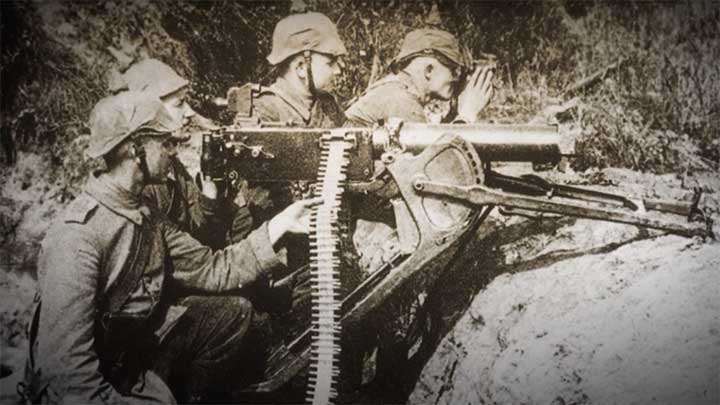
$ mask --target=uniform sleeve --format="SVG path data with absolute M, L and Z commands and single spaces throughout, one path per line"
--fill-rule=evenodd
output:
M 381 119 L 386 120 L 392 117 L 402 119 L 407 122 L 428 122 L 422 107 L 415 98 L 400 88 L 388 86 L 376 88 L 363 96 L 345 111 L 349 126 L 372 126 Z
M 252 230 L 253 221 L 250 210 L 246 205 L 242 207 L 230 202 L 229 207 L 229 212 L 232 219 L 228 233 L 228 243 L 231 244 L 240 242 L 247 237 Z
M 224 219 L 221 210 L 221 205 L 217 199 L 211 199 L 204 195 L 192 179 L 188 176 L 177 176 L 181 178 L 177 181 L 178 187 L 178 191 L 177 198 L 181 200 L 182 206 L 187 212 L 185 214 L 188 218 L 186 231 L 203 244 L 215 249 L 219 249 L 225 246 L 225 235 L 227 234 L 228 224 Z
M 210 292 L 217 292 L 236 289 L 261 277 L 270 273 L 272 269 L 282 264 L 279 257 L 274 251 L 268 235 L 267 222 L 252 232 L 244 239 L 221 250 L 214 252 L 167 221 L 162 221 L 160 225 L 163 233 L 174 269 L 173 277 L 185 286 Z
M 359 99 L 354 103 L 344 112 L 347 119 L 346 125 L 354 127 L 369 127 L 381 119 L 385 118 L 381 106 L 377 103 L 373 103 L 367 94 Z
M 79 224 L 65 224 L 49 235 L 41 251 L 38 264 L 40 273 L 45 275 L 41 282 L 42 298 L 38 335 L 37 367 L 43 379 L 47 379 L 52 396 L 56 396 L 59 403 L 132 403 L 134 398 L 121 396 L 103 377 L 99 370 L 99 359 L 94 347 L 94 337 L 99 279 L 100 252 L 95 248 L 92 236 Z

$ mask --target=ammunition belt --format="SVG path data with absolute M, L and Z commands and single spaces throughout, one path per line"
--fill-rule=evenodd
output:
M 312 293 L 312 332 L 311 361 L 309 375 L 309 385 L 306 399 L 314 405 L 331 403 L 337 395 L 336 386 L 336 378 L 339 374 L 338 361 L 340 346 L 339 302 L 340 284 L 336 277 L 340 260 L 340 240 L 338 222 L 340 207 L 346 179 L 346 171 L 349 161 L 348 154 L 351 144 L 346 140 L 342 131 L 332 132 L 323 139 L 323 147 L 317 185 L 314 196 L 322 198 L 323 202 L 311 215 L 310 224 L 310 258 Z

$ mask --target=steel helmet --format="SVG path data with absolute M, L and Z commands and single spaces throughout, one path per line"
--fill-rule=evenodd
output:
M 182 124 L 169 113 L 164 105 L 155 95 L 149 93 L 127 91 L 100 100 L 93 109 L 90 115 L 89 124 L 91 131 L 89 145 L 86 153 L 89 158 L 96 158 L 106 154 L 132 135 L 140 131 L 146 131 L 151 135 L 165 136 L 172 133 L 180 128 Z
M 190 82 L 179 75 L 168 65 L 156 59 L 145 59 L 134 64 L 122 75 L 123 83 L 129 91 L 138 91 L 149 92 L 159 98 L 167 96 L 187 86 Z
M 468 68 L 471 63 L 469 52 L 466 48 L 460 46 L 459 42 L 455 36 L 446 31 L 435 29 L 418 29 L 410 32 L 406 35 L 401 45 L 400 51 L 396 57 L 391 61 L 391 66 L 414 57 L 423 55 L 432 56 L 437 53 L 443 56 L 453 63 L 464 68 Z
M 336 56 L 345 55 L 347 51 L 337 31 L 335 24 L 324 14 L 313 12 L 308 13 L 294 14 L 287 17 L 278 22 L 273 33 L 272 50 L 267 59 L 271 65 L 276 65 L 294 55 L 307 50 Z

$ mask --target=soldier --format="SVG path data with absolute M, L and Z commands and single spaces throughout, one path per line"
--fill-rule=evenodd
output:
M 349 124 L 356 126 L 371 126 L 381 120 L 386 120 L 391 117 L 401 118 L 407 122 L 428 122 L 426 107 L 432 100 L 442 100 L 446 101 L 456 98 L 457 114 L 453 122 L 461 122 L 472 123 L 476 122 L 478 113 L 488 104 L 493 95 L 491 66 L 476 67 L 467 80 L 463 80 L 473 67 L 468 52 L 461 47 L 457 39 L 450 33 L 436 29 L 420 29 L 409 32 L 404 39 L 399 53 L 391 62 L 392 73 L 372 84 L 360 98 L 345 111 Z
M 214 253 L 167 220 L 161 212 L 153 212 L 142 204 L 141 192 L 145 185 L 165 181 L 177 142 L 171 135 L 179 126 L 160 101 L 146 93 L 126 92 L 100 101 L 90 115 L 91 139 L 87 154 L 91 158 L 104 157 L 108 170 L 92 174 L 82 193 L 69 205 L 49 231 L 43 243 L 38 265 L 41 303 L 37 307 L 31 328 L 31 348 L 25 394 L 30 400 L 69 403 L 171 403 L 202 398 L 230 379 L 232 366 L 247 367 L 238 358 L 243 352 L 244 337 L 253 316 L 253 306 L 245 298 L 216 293 L 235 290 L 263 275 L 268 274 L 280 263 L 274 249 L 283 234 L 307 233 L 309 209 L 320 201 L 299 201 L 251 233 L 247 239 Z M 173 292 L 176 287 L 191 288 L 197 295 L 177 299 Z
M 241 120 L 249 117 L 266 122 L 274 122 L 304 127 L 326 128 L 343 126 L 345 119 L 333 96 L 327 92 L 332 86 L 334 77 L 340 74 L 344 64 L 342 58 L 347 52 L 334 24 L 323 14 L 311 12 L 291 15 L 278 22 L 273 33 L 271 54 L 267 56 L 267 60 L 274 68 L 278 78 L 268 87 L 250 84 L 239 88 L 231 89 L 228 96 L 230 108 L 237 112 L 237 118 Z
M 402 42 L 400 52 L 392 61 L 390 66 L 392 73 L 372 84 L 362 96 L 346 110 L 347 125 L 367 127 L 390 118 L 400 118 L 407 122 L 429 122 L 428 105 L 434 101 L 453 101 L 457 106 L 457 113 L 452 123 L 473 123 L 477 121 L 477 115 L 488 103 L 493 95 L 492 79 L 493 73 L 489 66 L 475 68 L 466 81 L 465 77 L 472 67 L 469 54 L 452 34 L 438 29 L 419 29 L 409 32 Z M 376 382 L 396 388 L 406 382 L 403 367 L 398 367 L 405 362 L 410 348 L 414 343 L 410 337 L 414 332 L 401 325 L 397 313 L 386 313 L 385 317 L 392 319 L 377 329 L 379 350 L 377 355 Z M 367 217 L 357 219 L 353 239 L 356 249 L 363 253 L 359 260 L 359 267 L 369 274 L 376 270 L 398 247 L 397 233 L 390 225 Z M 415 301 L 420 291 L 408 289 L 398 297 L 400 306 L 416 305 L 409 303 Z M 412 312 L 407 307 L 404 316 Z M 374 206 L 367 203 L 359 205 Z M 418 319 L 412 319 L 413 325 Z M 369 345 L 373 342 L 367 339 Z
M 448 32 L 436 29 L 420 29 L 409 32 L 404 39 L 399 53 L 392 61 L 390 67 L 393 72 L 370 86 L 366 92 L 345 111 L 350 126 L 371 126 L 382 120 L 386 122 L 388 118 L 400 118 L 407 122 L 429 122 L 426 108 L 433 100 L 456 101 L 458 113 L 452 122 L 459 123 L 473 123 L 477 121 L 477 115 L 488 103 L 493 95 L 492 79 L 493 73 L 490 66 L 476 68 L 466 81 L 466 74 L 472 66 L 468 51 L 462 48 L 456 38 Z M 359 219 L 354 237 L 356 246 L 381 246 L 375 253 L 366 251 L 361 260 L 361 267 L 370 271 L 378 266 L 382 259 L 385 250 L 392 250 L 396 238 L 391 228 L 378 223 Z
M 243 205 L 237 205 L 219 195 L 217 186 L 211 181 L 202 181 L 199 173 L 193 178 L 177 156 L 173 156 L 170 176 L 164 184 L 151 185 L 145 189 L 144 196 L 147 204 L 160 210 L 183 231 L 187 232 L 204 244 L 216 249 L 223 247 L 230 243 L 244 239 L 252 229 L 252 219 L 248 209 Z M 191 125 L 203 129 L 215 128 L 212 122 L 196 113 L 187 103 L 188 81 L 176 73 L 171 67 L 156 59 L 146 59 L 133 64 L 114 85 L 124 90 L 148 92 L 160 99 L 174 118 L 183 123 L 183 128 L 188 129 Z M 199 156 L 199 135 L 192 139 L 188 135 L 191 145 L 189 153 L 184 156 L 185 161 L 193 161 L 194 156 Z
M 247 84 L 239 88 L 232 88 L 228 93 L 228 104 L 230 109 L 236 112 L 236 123 L 250 122 L 254 123 L 261 122 L 303 127 L 324 128 L 341 127 L 346 120 L 334 97 L 329 93 L 335 77 L 340 74 L 343 66 L 342 56 L 347 52 L 334 23 L 323 14 L 311 12 L 290 15 L 277 23 L 273 35 L 271 52 L 266 59 L 274 68 L 277 78 L 270 86 Z M 254 218 L 262 220 L 270 217 L 292 201 L 305 197 L 309 194 L 308 182 L 297 182 L 267 186 L 251 185 L 245 191 L 245 197 Z M 289 241 L 287 255 L 288 267 L 293 270 L 307 261 L 307 247 L 303 242 Z

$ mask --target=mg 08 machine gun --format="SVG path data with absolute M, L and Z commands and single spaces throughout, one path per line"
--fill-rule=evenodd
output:
M 535 175 L 512 177 L 493 171 L 492 162 L 513 161 L 556 164 L 561 158 L 559 133 L 555 126 L 413 124 L 391 119 L 387 124 L 369 128 L 308 129 L 275 126 L 227 127 L 204 135 L 201 165 L 202 171 L 217 181 L 283 182 L 305 180 L 316 181 L 315 194 L 324 200 L 311 219 L 310 258 L 312 289 L 311 313 L 298 317 L 300 324 L 292 335 L 283 337 L 268 360 L 265 375 L 248 389 L 255 392 L 272 392 L 303 371 L 309 369 L 308 402 L 329 404 L 335 397 L 340 331 L 359 327 L 395 293 L 411 282 L 427 286 L 437 279 L 451 258 L 495 206 L 511 211 L 536 211 L 637 225 L 686 236 L 711 236 L 710 226 L 699 207 L 699 191 L 690 202 L 635 200 L 623 196 L 551 183 Z M 376 269 L 355 286 L 341 285 L 338 274 L 340 262 L 339 223 L 342 196 L 348 193 L 375 194 L 390 201 L 394 214 L 399 247 Z

